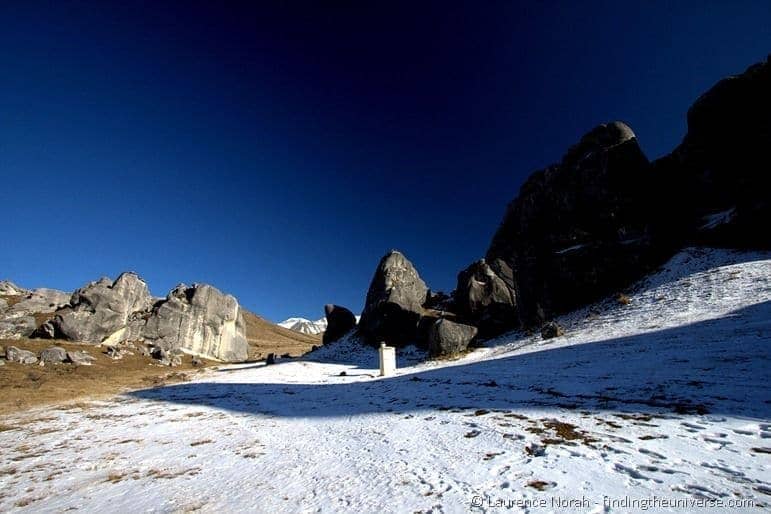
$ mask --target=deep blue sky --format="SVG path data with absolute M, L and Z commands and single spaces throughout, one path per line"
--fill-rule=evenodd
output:
M 213 6 L 220 2 L 37 2 L 0 2 L 0 170 L 3 220 L 0 247 L 0 275 L 27 287 L 47 286 L 70 290 L 98 277 L 135 269 L 147 280 L 154 294 L 162 295 L 179 282 L 207 282 L 237 296 L 246 307 L 275 321 L 294 315 L 321 318 L 323 303 L 335 301 L 359 312 L 377 260 L 391 247 L 404 251 L 433 289 L 452 290 L 458 270 L 483 255 L 507 205 L 529 173 L 558 160 L 567 148 L 594 125 L 619 118 L 631 124 L 650 159 L 668 153 L 685 134 L 685 112 L 696 97 L 724 75 L 739 73 L 771 51 L 771 3 L 767 1 L 593 2 L 259 2 Z

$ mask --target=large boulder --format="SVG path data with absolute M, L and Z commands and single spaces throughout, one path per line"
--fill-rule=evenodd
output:
M 496 274 L 516 293 L 520 318 L 528 325 L 539 324 L 556 313 L 567 311 L 616 291 L 639 277 L 669 256 L 668 249 L 657 245 L 651 230 L 650 213 L 652 209 L 650 166 L 630 128 L 621 121 L 597 126 L 567 152 L 560 163 L 533 174 L 523 185 L 517 198 L 509 205 L 506 214 L 487 251 L 486 261 L 497 266 Z
M 144 313 L 149 310 L 153 303 L 153 299 L 145 282 L 135 273 L 127 272 L 120 275 L 115 281 L 105 278 L 90 283 L 72 294 L 69 305 L 59 310 L 53 321 L 53 332 L 66 339 L 97 344 L 104 342 L 111 343 L 139 338 L 144 324 Z
M 486 261 L 482 259 L 472 264 L 458 275 L 457 286 L 455 292 L 455 305 L 459 316 L 479 328 L 480 336 L 485 337 L 495 336 L 517 326 L 519 321 L 516 306 L 516 295 L 514 289 L 490 267 Z
M 356 326 L 356 319 L 354 314 L 347 308 L 331 304 L 325 305 L 325 314 L 327 321 L 327 327 L 323 335 L 323 343 L 326 344 L 338 340 Z
M 142 332 L 144 338 L 164 350 L 181 349 L 187 353 L 230 362 L 246 361 L 248 346 L 245 333 L 245 323 L 237 300 L 232 296 L 224 294 L 212 286 L 195 284 L 191 287 L 181 284 L 171 291 L 165 300 L 157 304 L 147 318 L 146 324 Z
M 446 319 L 439 319 L 431 326 L 428 336 L 428 343 L 429 355 L 433 357 L 448 356 L 452 356 L 457 355 L 465 351 L 478 332 L 477 328 L 473 326 L 453 322 Z
M 687 113 L 688 131 L 681 144 L 669 155 L 655 162 L 654 167 L 658 182 L 669 186 L 661 190 L 659 227 L 676 241 L 734 247 L 771 248 L 771 231 L 762 229 L 771 217 L 771 204 L 766 185 L 771 163 L 771 55 L 766 61 L 752 66 L 742 74 L 723 79 L 696 100 Z
M 428 288 L 410 261 L 398 251 L 393 250 L 382 258 L 377 268 L 368 291 L 359 326 L 360 331 L 367 341 L 374 344 L 384 341 L 392 345 L 401 346 L 411 343 L 417 343 L 418 326 L 424 311 L 423 306 L 427 298 Z

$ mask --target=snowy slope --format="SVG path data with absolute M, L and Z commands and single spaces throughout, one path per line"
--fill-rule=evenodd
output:
M 631 292 L 629 306 L 610 300 L 561 318 L 568 335 L 547 341 L 522 333 L 509 334 L 457 361 L 419 363 L 419 350 L 400 351 L 398 377 L 376 380 L 375 352 L 347 339 L 301 358 L 269 366 L 251 364 L 223 368 L 188 383 L 135 392 L 104 401 L 81 402 L 0 419 L 0 512 L 22 505 L 34 511 L 177 512 L 498 512 L 501 504 L 530 506 L 529 512 L 630 512 L 643 510 L 641 504 L 608 504 L 603 501 L 650 501 L 648 512 L 758 512 L 771 506 L 771 253 L 687 250 Z M 679 502 L 674 509 L 662 505 L 662 501 Z M 755 507 L 731 504 L 751 500 Z
M 315 321 L 313 321 L 303 318 L 299 318 L 293 317 L 278 323 L 279 326 L 302 333 L 312 335 L 323 333 L 326 329 L 327 325 L 327 321 L 325 317 Z

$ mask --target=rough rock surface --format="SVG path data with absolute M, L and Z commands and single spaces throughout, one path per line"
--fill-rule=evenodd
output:
M 224 294 L 212 286 L 195 284 L 191 287 L 181 284 L 170 292 L 165 301 L 159 303 L 152 311 L 142 332 L 143 337 L 164 350 L 182 349 L 190 353 L 226 361 L 235 362 L 246 360 L 248 346 L 245 333 L 245 325 L 238 303 L 234 297 Z
M 47 364 L 64 363 L 67 359 L 67 352 L 64 348 L 58 347 L 50 347 L 40 352 L 40 361 Z
M 560 163 L 533 174 L 523 185 L 517 198 L 511 203 L 487 253 L 487 262 L 508 268 L 499 274 L 504 281 L 511 275 L 509 285 L 516 293 L 521 318 L 528 324 L 539 323 L 553 314 L 567 311 L 608 294 L 638 278 L 668 255 L 657 248 L 651 233 L 650 165 L 640 148 L 632 130 L 621 121 L 597 126 L 567 152 Z
M 3 302 L 5 305 L 0 304 L 0 338 L 9 339 L 17 339 L 30 336 L 35 330 L 37 322 L 36 316 L 43 314 L 50 314 L 69 301 L 70 294 L 58 290 L 42 288 L 31 290 L 22 289 L 5 280 L 0 285 L 4 291 L 8 292 L 10 297 L 15 297 L 12 302 L 7 299 Z
M 0 283 L 0 296 L 12 296 L 23 295 L 29 292 L 24 289 L 19 287 L 12 282 L 3 279 Z
M 463 319 L 478 327 L 481 336 L 486 337 L 498 335 L 517 326 L 519 321 L 516 306 L 516 293 L 483 259 L 472 264 L 458 275 L 457 287 L 455 293 L 455 303 L 459 316 Z
M 410 261 L 398 251 L 393 250 L 382 258 L 377 268 L 368 291 L 359 326 L 361 333 L 369 343 L 374 344 L 383 341 L 393 345 L 400 346 L 416 341 L 419 322 L 423 313 L 423 306 L 427 298 L 428 288 Z
M 440 319 L 433 324 L 429 330 L 428 341 L 429 354 L 433 357 L 444 356 L 453 356 L 465 351 L 478 332 L 477 328 L 473 326 L 457 323 L 444 319 Z
M 688 130 L 683 142 L 669 155 L 655 162 L 654 167 L 659 183 L 665 183 L 659 205 L 668 207 L 660 212 L 659 225 L 675 242 L 693 242 L 716 246 L 771 248 L 771 231 L 761 229 L 771 218 L 771 205 L 766 184 L 771 163 L 771 55 L 766 61 L 749 67 L 744 73 L 723 79 L 696 100 L 687 114 Z
M 27 350 L 23 350 L 18 348 L 14 346 L 8 346 L 6 349 L 6 360 L 23 364 L 33 364 L 38 362 L 37 356 L 32 352 Z
M 541 335 L 543 339 L 550 339 L 564 335 L 564 329 L 560 325 L 553 321 L 551 321 L 544 324 L 541 329 Z
M 120 275 L 115 281 L 105 278 L 92 282 L 73 293 L 68 306 L 58 311 L 53 323 L 55 332 L 70 340 L 94 343 L 106 342 L 111 343 L 139 338 L 144 324 L 143 313 L 151 307 L 153 301 L 146 284 L 136 273 L 127 272 Z
M 92 362 L 97 359 L 85 351 L 79 351 L 67 351 L 67 359 L 75 365 L 92 365 Z
M 323 343 L 326 344 L 338 340 L 356 326 L 356 319 L 354 314 L 347 308 L 341 306 L 330 304 L 325 305 L 325 314 L 327 321 L 327 327 L 323 335 Z

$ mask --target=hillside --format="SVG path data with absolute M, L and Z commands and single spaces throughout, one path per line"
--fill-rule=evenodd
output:
M 290 354 L 292 356 L 299 356 L 311 350 L 313 346 L 321 345 L 321 336 L 317 334 L 305 334 L 276 325 L 242 308 L 246 329 L 246 336 L 249 346 L 249 360 L 258 360 L 266 358 L 269 353 L 274 353 L 278 355 Z
M 581 512 L 625 512 L 641 510 L 640 500 L 679 502 L 671 509 L 647 503 L 650 512 L 677 511 L 752 512 L 769 507 L 771 436 L 771 253 L 687 249 L 628 291 L 623 303 L 612 297 L 558 318 L 567 335 L 548 340 L 521 332 L 510 332 L 457 360 L 422 362 L 423 352 L 409 347 L 398 351 L 399 369 L 395 378 L 376 379 L 376 353 L 351 337 L 300 358 L 272 366 L 238 365 L 207 372 L 189 383 L 151 388 L 108 399 L 1 417 L 0 445 L 6 449 L 0 461 L 0 511 L 22 506 L 57 511 L 75 507 L 88 510 L 219 511 L 299 511 L 446 512 L 491 511 L 502 502 L 560 512 L 553 502 L 574 500 Z M 636 507 L 617 503 L 625 499 L 637 501 Z

